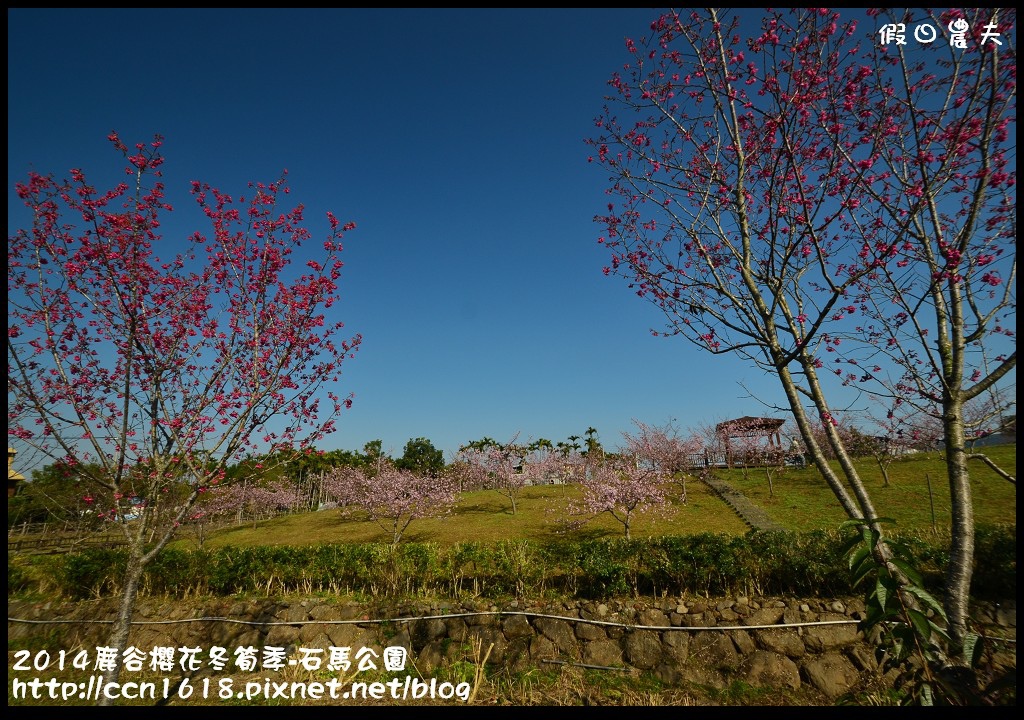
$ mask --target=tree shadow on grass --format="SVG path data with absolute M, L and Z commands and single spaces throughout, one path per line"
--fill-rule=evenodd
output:
M 421 544 L 436 542 L 437 536 L 435 532 L 420 530 L 414 530 L 411 528 L 403 534 L 400 544 L 423 543 Z M 390 544 L 391 540 L 391 535 L 382 535 L 378 542 L 385 542 Z
M 507 502 L 503 503 L 498 500 L 493 501 L 483 501 L 470 504 L 459 505 L 455 512 L 456 515 L 469 514 L 487 514 L 504 513 L 511 514 L 511 507 Z
M 537 540 L 582 542 L 612 539 L 623 537 L 623 533 L 605 528 L 588 526 L 572 529 L 565 529 L 555 525 L 551 525 L 544 531 L 536 536 Z

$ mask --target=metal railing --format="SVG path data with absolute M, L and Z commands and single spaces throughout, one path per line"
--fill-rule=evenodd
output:
M 686 460 L 688 469 L 762 467 L 780 465 L 790 462 L 791 458 L 800 457 L 796 455 L 792 455 L 780 449 L 772 448 L 752 451 L 736 450 L 728 452 L 724 450 L 706 450 L 699 453 L 692 453 L 687 456 Z

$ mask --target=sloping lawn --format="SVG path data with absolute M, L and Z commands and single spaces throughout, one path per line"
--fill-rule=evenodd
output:
M 943 457 L 940 453 L 918 453 L 894 460 L 888 467 L 889 487 L 885 486 L 882 472 L 873 458 L 859 458 L 856 463 L 879 516 L 894 518 L 897 528 L 927 530 L 934 528 L 948 530 L 950 522 L 950 494 Z M 846 519 L 838 501 L 816 468 L 775 470 L 771 481 L 775 493 L 771 494 L 765 468 L 751 468 L 745 472 L 739 469 L 722 471 L 721 477 L 751 500 L 763 508 L 772 519 L 791 530 L 806 531 L 839 524 Z M 980 524 L 1016 524 L 1016 487 L 999 476 L 982 462 L 974 460 L 969 462 L 975 521 Z M 1001 445 L 984 449 L 989 457 L 1011 474 L 1015 474 L 1016 445 Z
M 454 511 L 448 517 L 414 520 L 402 540 L 448 544 L 470 541 L 488 542 L 510 539 L 542 539 L 560 536 L 563 531 L 559 521 L 567 519 L 567 504 L 580 494 L 576 486 L 526 487 L 517 501 L 517 514 L 512 515 L 510 501 L 493 490 L 464 493 Z M 943 458 L 937 453 L 920 453 L 895 460 L 887 467 L 891 483 L 885 487 L 881 470 L 873 458 L 859 458 L 857 463 L 880 516 L 894 518 L 899 529 L 929 530 L 948 531 L 950 519 L 950 497 Z M 765 468 L 720 470 L 717 475 L 765 510 L 770 518 L 787 529 L 798 532 L 836 528 L 847 519 L 832 492 L 816 468 L 773 470 L 771 494 Z M 211 533 L 204 547 L 381 542 L 390 542 L 390 534 L 375 523 L 359 517 L 347 518 L 337 509 L 291 515 Z M 749 529 L 730 508 L 699 481 L 688 482 L 688 504 L 674 501 L 663 514 L 651 513 L 636 516 L 630 529 L 633 537 L 703 533 L 745 534 Z M 979 461 L 971 461 L 970 468 L 976 524 L 1016 524 L 1016 488 Z M 567 535 L 576 538 L 622 537 L 624 533 L 622 525 L 606 514 Z M 1010 473 L 1015 474 L 1016 445 L 985 448 L 988 455 Z M 177 547 L 195 547 L 197 543 L 191 528 L 185 528 Z
M 623 526 L 607 514 L 599 517 L 565 536 L 559 521 L 567 517 L 566 504 L 580 494 L 576 486 L 542 486 L 525 488 L 517 501 L 517 513 L 512 515 L 509 500 L 494 491 L 477 491 L 463 494 L 453 513 L 445 518 L 426 518 L 413 521 L 402 541 L 453 544 L 467 541 L 490 542 L 509 539 L 541 539 L 557 537 L 594 538 L 624 536 Z M 359 518 L 345 518 L 338 509 L 284 516 L 260 522 L 255 529 L 251 524 L 212 533 L 203 547 L 242 546 L 269 544 L 292 545 L 339 543 L 390 542 L 390 535 L 375 523 Z M 631 536 L 636 538 L 689 533 L 723 533 L 742 536 L 749 529 L 728 506 L 701 482 L 688 482 L 688 504 L 672 503 L 663 515 L 652 513 L 637 515 L 631 524 Z M 184 528 L 178 547 L 196 547 L 191 528 Z

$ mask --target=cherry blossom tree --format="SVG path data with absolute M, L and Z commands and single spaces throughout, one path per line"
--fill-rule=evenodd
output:
M 580 499 L 568 503 L 566 516 L 558 521 L 567 529 L 577 529 L 602 514 L 609 515 L 622 525 L 626 539 L 630 539 L 633 523 L 637 515 L 663 513 L 669 504 L 667 486 L 673 482 L 680 482 L 683 492 L 681 501 L 686 502 L 685 472 L 690 468 L 693 449 L 699 447 L 699 441 L 683 441 L 671 423 L 658 428 L 635 420 L 636 432 L 623 432 L 623 442 L 617 452 L 606 451 L 570 454 L 555 453 L 554 461 L 563 463 L 563 471 L 582 491 Z
M 519 433 L 516 433 L 507 443 L 501 443 L 488 436 L 468 443 L 460 448 L 456 460 L 464 465 L 464 474 L 468 481 L 468 486 L 492 489 L 510 501 L 512 514 L 516 515 L 518 499 L 533 476 L 526 466 L 526 459 L 530 452 L 528 446 L 518 442 Z
M 684 505 L 687 501 L 687 479 L 693 475 L 699 477 L 706 471 L 700 461 L 703 443 L 699 436 L 692 434 L 684 438 L 678 429 L 670 422 L 662 426 L 652 426 L 635 419 L 636 432 L 624 434 L 624 444 L 619 453 L 624 457 L 631 457 L 638 461 L 645 462 L 662 471 L 666 480 L 677 484 L 681 490 L 680 500 Z
M 470 462 L 465 450 L 461 450 L 445 468 L 443 472 L 456 486 L 459 492 L 469 492 L 486 489 L 485 485 L 487 478 L 479 463 Z
M 211 527 L 233 522 L 239 524 L 251 520 L 253 529 L 257 528 L 260 520 L 305 507 L 305 495 L 295 484 L 284 480 L 278 480 L 265 483 L 248 483 L 219 485 L 205 488 L 181 523 L 194 530 L 194 537 L 199 547 L 203 546 Z
M 670 11 L 656 19 L 645 39 L 626 41 L 630 62 L 612 77 L 607 109 L 596 121 L 592 158 L 612 176 L 607 211 L 599 217 L 610 261 L 605 274 L 625 276 L 634 292 L 663 309 L 669 326 L 658 334 L 680 336 L 713 354 L 735 353 L 778 379 L 804 444 L 848 516 L 867 523 L 883 540 L 873 546 L 877 561 L 899 578 L 873 502 L 834 426 L 833 401 L 841 384 L 888 399 L 893 407 L 917 401 L 941 407 L 952 510 L 952 542 L 944 602 L 955 652 L 965 641 L 974 543 L 972 504 L 964 441 L 963 403 L 1010 378 L 1015 363 L 1015 175 L 1015 12 L 1011 9 L 869 12 L 859 19 L 839 12 L 796 8 L 763 13 L 760 28 L 747 29 L 750 12 Z M 964 50 L 948 42 L 888 44 L 879 30 L 927 24 L 944 29 L 956 20 L 969 29 Z M 839 468 L 833 471 L 813 429 L 820 424 Z M 901 581 L 900 597 L 913 604 Z
M 201 507 L 208 516 L 217 517 L 234 516 L 239 524 L 250 518 L 255 529 L 259 520 L 279 514 L 295 510 L 303 497 L 290 482 L 279 480 L 265 483 L 238 483 L 212 488 L 208 491 L 206 500 Z
M 411 523 L 419 518 L 442 517 L 451 512 L 457 500 L 458 488 L 452 478 L 445 474 L 435 477 L 397 468 L 390 462 L 383 462 L 371 475 L 367 468 L 339 467 L 329 472 L 324 480 L 325 486 L 347 515 L 360 510 L 391 536 L 392 546 L 397 546 Z
M 119 610 L 108 642 L 120 657 L 126 645 L 143 570 L 172 538 L 203 490 L 228 482 L 226 468 L 248 455 L 261 456 L 277 447 L 307 447 L 334 430 L 337 416 L 352 401 L 333 392 L 342 365 L 360 346 L 361 336 L 342 337 L 343 324 L 327 316 L 336 311 L 343 233 L 353 228 L 327 213 L 326 237 L 316 250 L 301 207 L 280 208 L 288 189 L 284 174 L 277 182 L 250 184 L 248 194 L 235 198 L 196 180 L 190 191 L 213 234 L 193 233 L 172 248 L 160 229 L 172 211 L 161 180 L 162 138 L 130 148 L 112 133 L 108 140 L 125 159 L 125 181 L 106 191 L 91 186 L 83 170 L 72 170 L 67 180 L 31 173 L 16 191 L 31 213 L 31 225 L 8 236 L 8 409 L 9 437 L 69 469 L 69 474 L 120 500 L 111 510 L 129 546 Z M 186 498 L 174 500 L 169 521 L 155 527 L 169 499 L 185 488 Z M 120 666 L 107 679 L 117 682 Z
M 566 510 L 567 514 L 561 523 L 568 528 L 579 528 L 602 514 L 609 515 L 622 525 L 626 540 L 631 539 L 631 529 L 637 515 L 663 511 L 668 501 L 664 488 L 666 473 L 661 469 L 641 460 L 614 459 L 596 463 L 588 463 L 588 471 L 576 480 L 582 492 L 581 499 L 569 501 Z

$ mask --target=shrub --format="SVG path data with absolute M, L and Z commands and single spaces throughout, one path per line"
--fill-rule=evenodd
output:
M 742 537 L 707 534 L 638 539 L 556 540 L 545 542 L 524 540 L 439 546 L 429 543 L 410 543 L 398 546 L 370 543 L 309 546 L 226 547 L 216 550 L 167 550 L 145 571 L 143 593 L 175 595 L 209 593 L 214 595 L 340 592 L 392 595 L 440 594 L 457 598 L 468 592 L 491 597 L 541 595 L 551 591 L 592 599 L 626 595 L 692 594 L 711 596 L 744 592 L 764 595 L 831 596 L 855 594 L 842 550 L 843 536 L 837 531 L 752 532 Z M 8 594 L 42 592 L 43 580 L 67 598 L 82 599 L 114 594 L 127 555 L 121 549 L 91 549 L 59 557 L 8 554 Z M 978 526 L 973 597 L 994 600 L 1016 597 L 1016 526 Z M 892 537 L 906 546 L 932 594 L 941 594 L 949 541 L 928 534 L 900 533 Z

